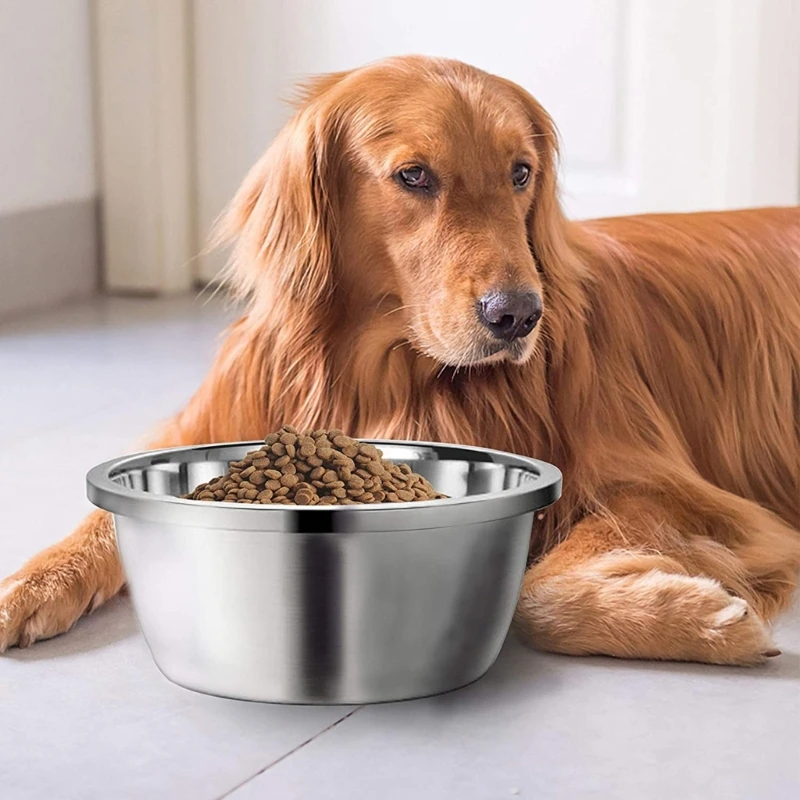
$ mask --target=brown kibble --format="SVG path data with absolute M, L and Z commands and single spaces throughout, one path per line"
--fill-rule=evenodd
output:
M 299 445 L 298 453 L 303 459 L 316 454 L 316 447 L 313 439 L 303 437 L 298 443 Z
M 241 460 L 230 462 L 226 474 L 200 484 L 185 498 L 204 501 L 248 503 L 258 505 L 347 505 L 420 501 L 442 498 L 424 477 L 416 474 L 408 464 L 396 464 L 385 458 L 379 448 L 353 439 L 338 429 L 297 431 L 293 426 L 285 425 L 280 430 L 265 437 L 263 447 L 246 454 Z
M 371 460 L 378 460 L 382 457 L 382 453 L 374 445 L 361 443 L 358 448 L 359 453 Z

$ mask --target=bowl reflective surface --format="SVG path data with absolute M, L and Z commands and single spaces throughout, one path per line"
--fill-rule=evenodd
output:
M 166 677 L 187 688 L 232 698 L 291 703 L 367 703 L 424 696 L 454 689 L 478 679 L 494 663 L 510 625 L 526 564 L 534 512 L 559 498 L 562 474 L 550 464 L 498 451 L 454 445 L 372 440 L 395 463 L 407 463 L 451 499 L 361 506 L 273 506 L 189 501 L 179 498 L 199 484 L 225 473 L 229 464 L 263 443 L 251 442 L 160 450 L 122 458 L 95 467 L 86 478 L 90 501 L 113 513 L 119 549 L 140 625 L 155 661 Z

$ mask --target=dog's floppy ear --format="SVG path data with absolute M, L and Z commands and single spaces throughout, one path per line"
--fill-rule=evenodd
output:
M 504 79 L 498 79 L 524 108 L 530 120 L 532 141 L 538 156 L 534 180 L 533 197 L 528 216 L 528 235 L 531 249 L 539 267 L 546 274 L 557 270 L 568 249 L 566 238 L 567 224 L 560 203 L 558 185 L 559 136 L 553 120 L 536 99 L 518 85 Z
M 296 300 L 308 305 L 325 301 L 331 292 L 336 251 L 335 234 L 337 207 L 335 178 L 340 162 L 337 136 L 341 125 L 333 103 L 325 101 L 325 92 L 342 76 L 325 76 L 324 85 L 314 82 L 304 92 L 300 109 L 248 174 L 221 221 L 215 237 L 218 242 L 234 241 L 234 246 L 228 271 L 234 285 L 242 293 L 265 297 L 274 302 Z

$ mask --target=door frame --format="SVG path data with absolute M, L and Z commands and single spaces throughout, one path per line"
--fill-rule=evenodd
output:
M 193 282 L 193 260 L 197 252 L 194 189 L 194 134 L 192 70 L 192 4 L 187 0 L 93 0 L 96 115 L 103 240 L 104 286 L 110 292 L 166 294 L 189 290 Z

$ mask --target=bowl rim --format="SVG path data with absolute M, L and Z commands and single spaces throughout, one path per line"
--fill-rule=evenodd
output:
M 438 442 L 365 438 L 358 440 L 381 447 L 391 446 L 428 448 L 440 453 L 464 454 L 462 459 L 446 458 L 441 460 L 471 460 L 469 454 L 483 456 L 482 461 L 518 467 L 536 475 L 537 479 L 510 489 L 455 498 L 380 504 L 312 506 L 260 505 L 219 502 L 204 502 L 128 488 L 114 481 L 112 476 L 156 463 L 170 463 L 169 456 L 180 453 L 210 453 L 227 448 L 258 449 L 264 440 L 249 440 L 186 446 L 144 451 L 109 460 L 93 467 L 86 475 L 87 497 L 95 505 L 114 514 L 152 521 L 203 528 L 264 531 L 288 531 L 315 533 L 424 529 L 482 522 L 516 516 L 543 508 L 555 502 L 561 495 L 562 475 L 559 469 L 550 463 L 513 453 L 487 448 Z

